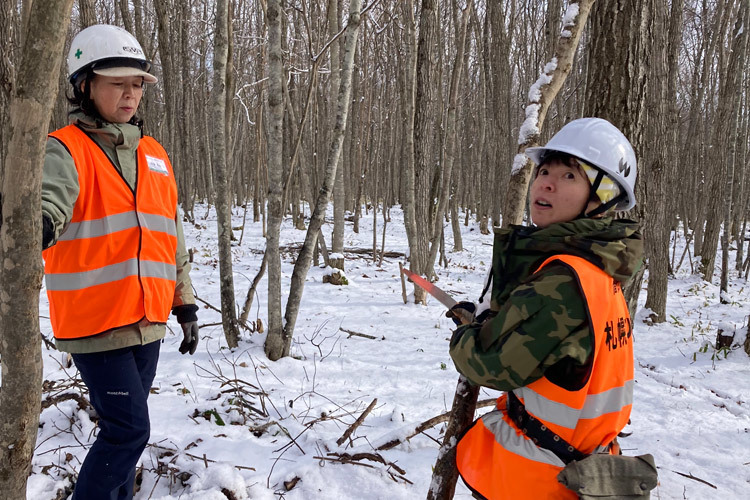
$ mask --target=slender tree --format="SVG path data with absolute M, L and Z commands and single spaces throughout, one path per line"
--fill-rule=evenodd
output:
M 0 223 L 0 261 L 4 262 L 0 270 L 0 337 L 2 356 L 2 388 L 0 392 L 0 488 L 4 498 L 21 499 L 26 497 L 26 482 L 31 469 L 31 459 L 35 447 L 39 420 L 42 380 L 42 365 L 38 308 L 43 270 L 41 263 L 41 175 L 46 135 L 57 91 L 62 52 L 73 0 L 50 0 L 46 2 L 35 1 L 31 7 L 18 73 L 10 103 L 10 137 L 7 150 L 4 154 L 6 167 L 2 185 L 3 196 Z
M 233 348 L 238 345 L 239 335 L 236 317 L 232 263 L 231 241 L 232 237 L 230 187 L 227 160 L 227 148 L 226 125 L 227 119 L 226 96 L 226 80 L 228 49 L 228 30 L 229 0 L 216 0 L 216 26 L 214 34 L 213 87 L 212 98 L 213 120 L 216 125 L 213 129 L 212 145 L 213 149 L 212 160 L 215 177 L 217 222 L 219 251 L 222 322 L 228 347 Z
M 282 60 L 281 39 L 281 0 L 268 0 L 266 15 L 268 30 L 268 73 L 269 83 L 267 92 L 269 117 L 268 126 L 268 222 L 266 248 L 268 273 L 268 332 L 264 347 L 266 355 L 272 360 L 277 360 L 284 356 L 285 344 L 284 340 L 281 307 L 281 269 L 279 245 L 280 227 L 283 214 L 282 200 L 283 182 L 283 114 L 284 100 L 282 82 L 284 77 Z

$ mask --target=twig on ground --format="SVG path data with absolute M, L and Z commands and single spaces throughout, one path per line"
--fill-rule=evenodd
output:
M 351 464 L 371 467 L 373 466 L 360 462 L 363 460 L 368 460 L 380 463 L 392 468 L 402 475 L 406 475 L 406 471 L 394 463 L 386 461 L 380 454 L 374 453 L 357 453 L 353 454 L 345 453 L 334 453 L 332 452 L 327 454 L 327 457 L 318 456 L 312 457 L 315 459 L 326 461 L 338 462 L 344 464 Z
M 364 421 L 365 419 L 373 409 L 377 403 L 377 398 L 374 398 L 370 404 L 363 412 L 355 421 L 345 432 L 337 441 L 337 445 L 341 446 Z
M 377 340 L 377 337 L 370 335 L 357 332 L 343 328 L 340 327 L 339 330 L 349 334 L 350 338 L 352 336 L 356 336 L 365 338 L 370 339 Z
M 673 470 L 669 469 L 673 472 L 679 475 L 696 481 L 707 485 L 715 489 L 719 489 L 714 485 L 707 481 L 697 477 L 691 474 L 687 474 Z
M 385 451 L 391 449 L 404 442 L 409 440 L 413 437 L 441 423 L 447 422 L 450 418 L 451 412 L 447 412 L 427 420 L 414 427 L 414 430 L 404 437 L 398 437 L 387 442 L 375 448 L 379 451 Z M 496 400 L 494 398 L 477 402 L 476 409 L 495 405 Z

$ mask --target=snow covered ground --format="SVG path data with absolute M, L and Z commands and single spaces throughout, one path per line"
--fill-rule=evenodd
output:
M 405 258 L 385 257 L 381 268 L 370 257 L 346 253 L 348 286 L 323 284 L 324 269 L 313 267 L 308 276 L 290 357 L 270 363 L 262 351 L 265 334 L 244 332 L 239 349 L 227 350 L 218 313 L 206 306 L 200 309 L 201 342 L 195 356 L 182 356 L 177 350 L 182 337 L 178 325 L 171 319 L 150 401 L 152 428 L 150 443 L 142 457 L 142 483 L 136 499 L 387 499 L 424 499 L 428 488 L 442 424 L 380 455 L 385 463 L 365 460 L 352 464 L 337 463 L 329 453 L 372 453 L 379 445 L 409 432 L 409 428 L 449 410 L 457 378 L 447 350 L 452 323 L 442 315 L 446 309 L 434 300 L 426 307 L 402 302 L 398 263 Z M 660 484 L 651 496 L 658 499 L 750 498 L 750 358 L 736 345 L 745 339 L 745 318 L 750 312 L 750 284 L 732 274 L 728 305 L 720 305 L 718 284 L 708 284 L 692 273 L 687 258 L 669 285 L 668 322 L 656 325 L 646 324 L 647 311 L 640 310 L 635 321 L 636 385 L 630 437 L 620 440 L 626 454 L 652 453 L 659 468 Z M 69 483 L 96 434 L 95 422 L 77 401 L 59 395 L 80 393 L 80 384 L 71 388 L 76 367 L 67 367 L 64 354 L 44 348 L 45 399 L 57 396 L 59 402 L 44 409 L 27 497 L 36 500 L 54 499 Z M 491 259 L 492 235 L 482 235 L 472 222 L 463 228 L 464 252 L 450 252 L 454 242 L 447 228 L 448 268 L 439 268 L 439 285 L 458 299 L 476 300 Z M 203 206 L 195 210 L 197 225 L 185 224 L 188 247 L 196 249 L 192 277 L 199 298 L 219 307 L 219 275 L 214 212 Z M 233 249 L 237 302 L 240 307 L 259 268 L 265 243 L 259 223 L 247 223 L 242 243 Z M 406 253 L 407 247 L 401 211 L 394 209 L 386 231 L 386 251 Z M 345 247 L 372 248 L 372 212 L 361 220 L 359 235 L 347 224 Z M 733 349 L 718 353 L 712 348 L 718 325 L 737 330 Z M 266 323 L 267 280 L 263 278 L 249 318 Z M 375 398 L 376 404 L 361 426 L 340 447 L 336 442 Z M 301 244 L 305 235 L 286 220 L 282 228 L 282 245 Z M 295 255 L 287 251 L 282 262 L 282 290 L 288 290 Z M 467 489 L 459 483 L 456 498 L 472 498 Z M 42 333 L 51 338 L 49 321 L 42 319 Z M 43 292 L 40 314 L 48 317 L 48 306 Z M 378 212 L 378 247 L 382 234 L 383 216 Z M 241 225 L 242 209 L 235 209 L 235 226 Z M 493 391 L 481 391 L 480 400 L 497 396 Z M 344 329 L 374 337 L 351 336 Z M 683 244 L 677 241 L 678 261 Z

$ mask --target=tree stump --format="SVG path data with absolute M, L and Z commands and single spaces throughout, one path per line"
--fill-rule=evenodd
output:
M 715 348 L 718 350 L 724 348 L 730 349 L 734 340 L 736 332 L 732 332 L 731 335 L 725 335 L 725 329 L 719 328 L 717 332 L 717 335 L 715 344 Z M 746 346 L 747 344 L 747 338 L 746 340 Z
M 339 286 L 344 285 L 349 285 L 348 280 L 346 276 L 342 271 L 338 269 L 334 269 L 331 274 L 327 274 L 323 276 L 323 283 L 328 283 Z

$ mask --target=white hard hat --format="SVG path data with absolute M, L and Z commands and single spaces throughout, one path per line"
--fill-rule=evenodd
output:
M 142 76 L 145 83 L 157 83 L 157 78 L 148 72 L 151 67 L 151 62 L 147 60 L 141 46 L 135 37 L 125 30 L 119 27 L 111 25 L 100 24 L 88 27 L 78 33 L 72 41 L 67 60 L 69 81 L 73 84 L 83 69 L 91 68 L 94 73 L 105 76 Z
M 635 154 L 631 144 L 621 131 L 609 122 L 600 118 L 582 118 L 571 121 L 556 133 L 544 147 L 538 147 L 528 148 L 525 152 L 537 165 L 543 162 L 544 158 L 550 153 L 555 152 L 565 153 L 580 159 L 586 163 L 601 170 L 618 184 L 626 198 L 615 205 L 617 210 L 628 210 L 634 207 L 636 203 L 634 193 L 637 171 L 637 166 Z

